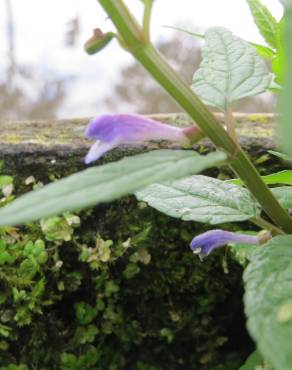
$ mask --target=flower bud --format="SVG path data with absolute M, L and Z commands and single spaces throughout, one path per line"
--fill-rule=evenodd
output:
M 116 35 L 112 32 L 103 33 L 99 28 L 97 28 L 93 30 L 93 36 L 85 43 L 84 47 L 87 53 L 91 55 L 96 53 L 103 49 L 115 36 Z

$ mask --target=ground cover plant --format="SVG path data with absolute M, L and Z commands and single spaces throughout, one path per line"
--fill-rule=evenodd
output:
M 123 145 L 130 146 L 150 141 L 169 141 L 182 149 L 157 150 L 128 157 L 113 163 L 95 166 L 35 190 L 15 199 L 11 195 L 11 178 L 1 176 L 5 194 L 4 206 L 0 211 L 0 223 L 3 234 L 13 232 L 13 226 L 40 220 L 48 241 L 71 240 L 74 227 L 78 227 L 79 219 L 73 212 L 101 203 L 113 201 L 128 194 L 135 194 L 136 198 L 169 217 L 176 218 L 186 222 L 195 221 L 210 226 L 209 230 L 194 236 L 188 241 L 192 253 L 189 257 L 204 260 L 216 249 L 227 245 L 235 254 L 240 252 L 246 266 L 243 277 L 245 290 L 244 303 L 248 330 L 257 347 L 240 369 L 264 369 L 287 370 L 292 368 L 292 355 L 290 348 L 292 337 L 292 294 L 291 290 L 292 268 L 291 260 L 292 234 L 292 170 L 287 170 L 261 176 L 240 145 L 233 123 L 233 112 L 237 100 L 269 90 L 279 94 L 279 125 L 280 149 L 272 155 L 284 157 L 287 164 L 292 161 L 292 106 L 290 101 L 292 93 L 292 44 L 288 37 L 292 35 L 292 0 L 281 1 L 284 8 L 284 17 L 278 22 L 260 0 L 248 0 L 248 4 L 258 27 L 268 46 L 251 43 L 238 37 L 223 27 L 212 27 L 203 35 L 192 34 L 204 40 L 203 57 L 199 68 L 194 74 L 191 86 L 187 85 L 168 64 L 151 43 L 150 26 L 154 0 L 143 0 L 144 16 L 141 26 L 122 0 L 98 0 L 116 27 L 115 32 L 104 33 L 97 28 L 84 48 L 91 55 L 105 47 L 113 38 L 117 38 L 121 46 L 133 55 L 186 112 L 196 124 L 186 128 L 175 127 L 137 115 L 99 115 L 89 122 L 85 135 L 93 144 L 85 159 L 86 165 L 94 162 L 110 150 Z M 1 265 L 8 265 L 19 258 L 20 272 L 29 282 L 48 260 L 43 239 L 24 243 L 21 256 L 17 247 L 11 252 L 3 241 L 1 245 Z M 45 289 L 44 279 L 41 273 L 29 298 L 17 286 L 13 290 L 14 302 L 21 302 L 15 315 L 20 326 L 30 321 L 29 310 L 41 311 L 37 299 Z M 104 309 L 104 299 L 99 306 L 92 307 L 81 302 L 74 307 L 81 325 L 75 341 L 91 343 L 98 331 L 90 322 Z M 115 249 L 111 247 L 111 241 L 101 239 L 95 251 L 98 255 L 92 258 L 92 250 L 80 245 L 80 259 L 88 262 L 93 270 L 99 266 L 99 262 L 110 258 L 110 253 L 123 254 L 127 246 L 126 241 Z M 62 355 L 62 368 L 98 368 L 98 361 L 103 351 L 89 347 L 88 353 L 77 357 L 69 354 L 70 347 Z M 104 280 L 104 295 L 109 302 L 107 309 L 108 326 L 104 330 L 113 330 L 112 325 L 123 319 L 123 315 L 111 310 L 111 299 L 119 288 L 113 282 Z M 229 166 L 234 174 L 234 179 L 225 181 L 198 174 L 209 167 Z M 151 261 L 147 250 L 141 250 L 132 259 L 132 263 L 123 272 L 124 276 L 136 275 L 137 261 L 147 264 Z M 212 154 L 200 155 L 193 150 L 193 145 L 207 136 L 217 149 Z M 220 229 L 219 224 L 248 221 L 259 231 L 250 233 L 248 228 L 241 230 Z M 207 108 L 212 107 L 223 112 L 225 119 L 224 127 Z M 76 273 L 70 276 L 72 289 L 80 283 L 81 277 Z M 0 329 L 4 337 L 9 335 L 10 327 L 1 324 Z M 170 342 L 172 333 L 166 330 L 162 333 Z M 56 249 L 55 268 L 60 268 L 58 254 Z M 270 62 L 272 73 L 267 69 L 264 59 Z M 60 237 L 58 233 L 60 223 L 64 226 Z M 49 301 L 43 300 L 42 305 L 50 305 Z

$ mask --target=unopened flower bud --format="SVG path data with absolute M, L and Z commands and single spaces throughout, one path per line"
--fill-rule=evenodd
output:
M 85 43 L 84 47 L 87 53 L 90 54 L 94 54 L 98 52 L 104 48 L 115 36 L 116 35 L 112 32 L 103 33 L 99 28 L 97 28 L 93 30 L 93 36 Z

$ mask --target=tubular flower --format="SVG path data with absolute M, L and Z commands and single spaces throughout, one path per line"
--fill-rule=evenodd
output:
M 195 254 L 196 254 L 202 259 L 207 256 L 215 249 L 225 245 L 232 242 L 237 243 L 252 244 L 257 245 L 261 244 L 265 240 L 260 237 L 262 236 L 257 236 L 238 234 L 218 229 L 216 230 L 212 230 L 199 235 L 192 239 L 191 244 L 190 242 L 190 247 Z
M 101 115 L 92 119 L 89 123 L 86 129 L 85 136 L 89 139 L 95 139 L 96 141 L 91 147 L 85 159 L 86 164 L 90 163 L 100 158 L 102 155 L 116 147 L 123 145 L 134 146 L 141 143 L 151 141 L 159 141 L 164 140 L 176 143 L 182 146 L 187 146 L 191 144 L 202 137 L 202 133 L 200 129 L 195 126 L 184 128 L 175 127 L 137 115 L 120 114 L 118 115 Z

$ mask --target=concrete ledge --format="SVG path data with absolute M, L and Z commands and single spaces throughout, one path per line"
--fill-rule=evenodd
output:
M 139 204 L 134 197 L 126 197 L 114 202 L 100 205 L 80 213 L 80 225 L 72 229 L 61 217 L 52 227 L 51 233 L 59 236 L 49 239 L 38 222 L 15 230 L 5 241 L 8 252 L 15 249 L 14 237 L 18 244 L 20 257 L 11 264 L 1 265 L 2 275 L 1 279 L 2 295 L 0 322 L 9 326 L 8 337 L 0 340 L 0 365 L 25 363 L 28 367 L 33 363 L 43 369 L 59 369 L 62 355 L 69 353 L 74 358 L 93 350 L 98 357 L 98 369 L 143 369 L 190 369 L 230 368 L 230 359 L 234 364 L 232 368 L 238 368 L 253 349 L 253 345 L 245 329 L 245 321 L 242 304 L 242 268 L 231 255 L 222 250 L 216 251 L 203 263 L 190 252 L 188 245 L 193 236 L 207 230 L 206 225 L 170 218 L 149 207 Z M 71 120 L 6 122 L 0 123 L 0 158 L 3 162 L 2 173 L 13 175 L 16 195 L 31 190 L 32 185 L 25 185 L 24 179 L 32 175 L 39 181 L 47 182 L 85 168 L 83 158 L 91 143 L 83 138 L 83 134 L 88 118 Z M 236 114 L 235 119 L 241 143 L 257 162 L 263 172 L 282 168 L 279 160 L 265 157 L 266 149 L 275 149 L 275 116 L 266 114 L 248 115 Z M 18 303 L 12 298 L 11 292 L 19 278 L 18 273 L 26 256 L 21 255 L 27 241 L 34 242 L 39 239 L 44 240 L 49 261 L 41 265 L 32 285 L 44 278 L 45 292 L 32 300 L 34 309 L 26 308 L 26 301 Z M 165 143 L 151 144 L 134 149 L 117 149 L 107 154 L 98 164 L 114 160 L 126 155 L 166 146 Z M 74 307 L 80 303 L 97 311 L 89 324 L 80 325 Z M 192 123 L 185 115 L 179 114 L 150 116 L 171 124 L 186 126 Z M 79 336 L 94 326 L 99 330 L 89 344 Z M 109 254 L 106 259 L 101 259 L 98 249 L 105 241 L 111 241 Z M 204 140 L 196 146 L 197 151 L 204 152 L 214 149 L 208 140 Z M 209 170 L 211 175 L 226 178 L 229 174 L 223 168 Z M 25 310 L 27 324 L 23 327 L 16 321 L 17 315 Z M 26 299 L 31 299 L 34 289 L 21 284 L 19 289 L 26 290 Z M 237 230 L 238 225 L 221 225 L 224 229 Z M 70 230 L 70 238 L 61 237 Z M 104 305 L 96 308 L 99 301 Z M 90 254 L 85 258 L 85 252 Z
M 51 168 L 55 171 L 67 173 L 70 167 L 70 173 L 85 167 L 83 163 L 83 158 L 91 143 L 84 138 L 84 130 L 89 118 L 80 118 L 78 119 L 23 121 L 10 121 L 0 122 L 0 160 L 4 161 L 5 171 L 9 173 L 15 172 L 16 168 L 20 173 L 32 171 L 35 168 L 39 173 L 43 172 L 44 166 Z M 275 148 L 276 144 L 275 132 L 276 118 L 274 114 L 242 114 L 238 113 L 234 115 L 235 119 L 236 128 L 240 137 L 240 141 L 244 148 L 249 152 L 264 151 Z M 124 155 L 131 154 L 151 149 L 171 147 L 164 143 L 150 143 L 149 145 L 136 148 L 126 148 L 116 149 L 104 157 L 100 163 L 111 161 L 123 157 Z M 167 123 L 185 127 L 193 123 L 185 114 L 164 114 L 162 115 L 152 115 L 151 118 Z M 196 146 L 197 150 L 203 146 L 207 150 L 211 150 L 212 144 L 206 139 Z M 217 113 L 217 117 L 223 122 L 223 116 Z

